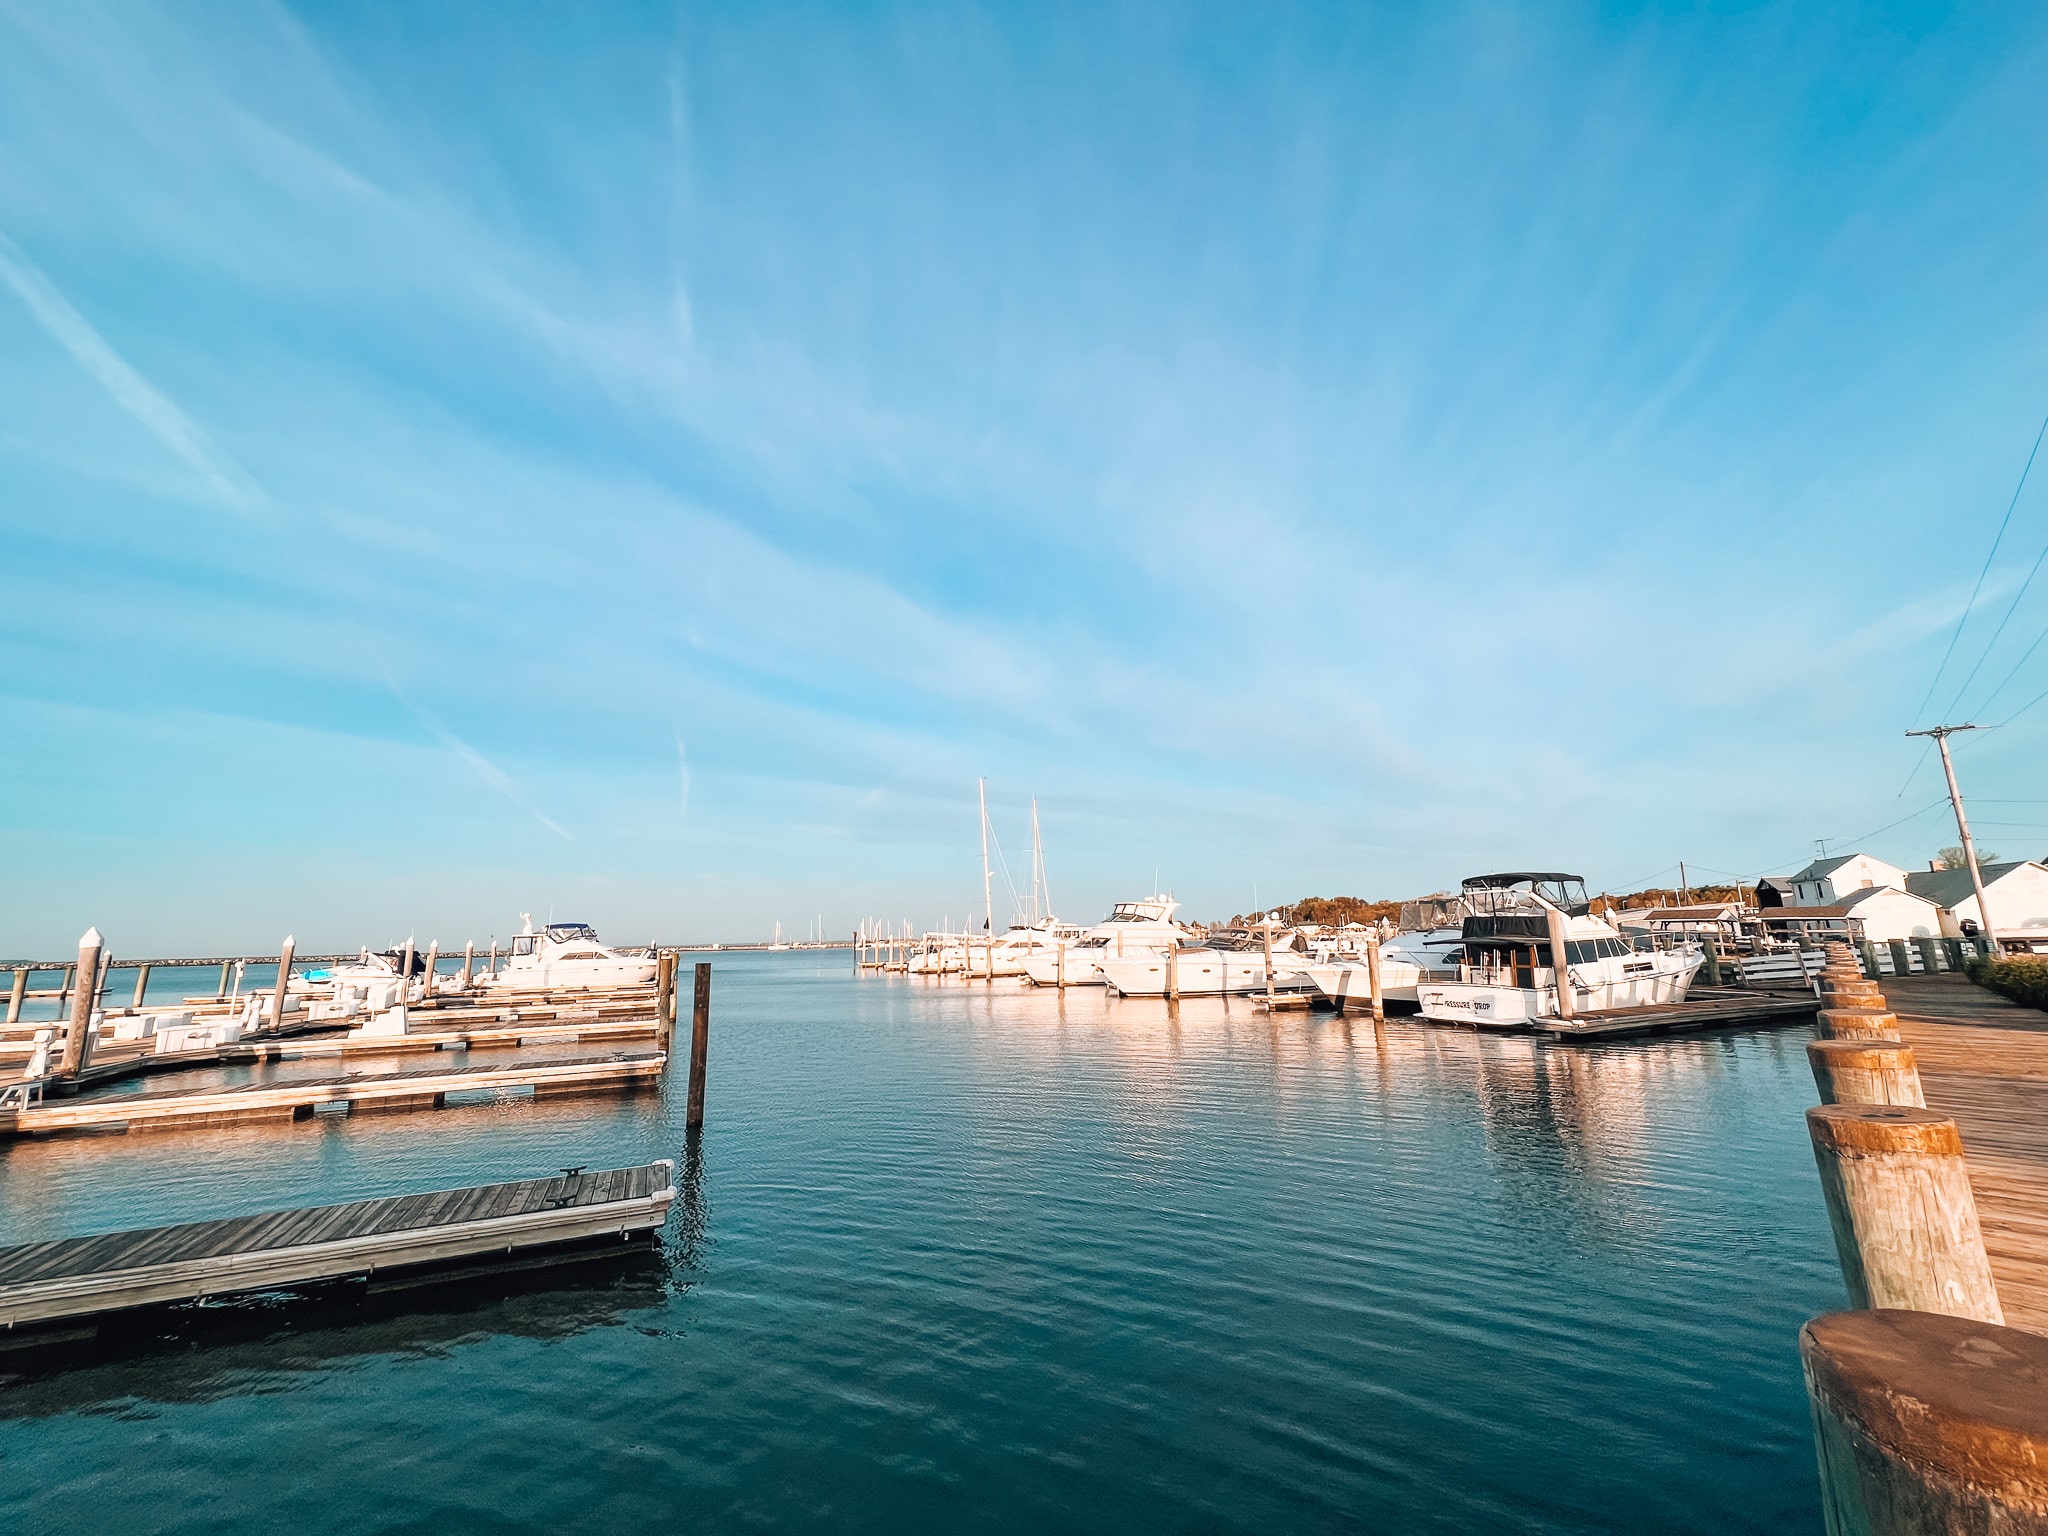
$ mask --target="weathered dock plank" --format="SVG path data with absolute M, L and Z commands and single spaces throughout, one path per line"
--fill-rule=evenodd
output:
M 0 1325 L 7 1327 L 69 1319 L 148 1305 L 290 1286 L 471 1257 L 652 1231 L 660 1226 L 675 1195 L 672 1161 L 644 1165 L 55 1240 L 0 1248 Z
M 1747 1024 L 1790 1024 L 1812 1019 L 1819 1005 L 1812 993 L 1723 992 L 1690 997 L 1686 1002 L 1584 1012 L 1569 1020 L 1550 1018 L 1539 1021 L 1536 1028 L 1554 1040 L 1592 1040 L 1732 1027 Z
M 1901 1040 L 1913 1048 L 1929 1107 L 1953 1118 L 1961 1131 L 1986 1246 L 2007 1324 L 2048 1335 L 2048 1014 L 2017 1006 L 1953 974 L 1885 978 L 1883 992 L 1898 1020 Z
M 364 1073 L 222 1089 L 203 1088 L 44 1102 L 0 1113 L 0 1137 L 88 1131 L 105 1133 L 179 1129 L 253 1119 L 292 1119 L 313 1111 L 432 1107 L 451 1093 L 527 1088 L 539 1095 L 627 1090 L 657 1080 L 666 1062 L 666 1052 L 655 1051 L 452 1068 L 440 1066 L 379 1074 Z

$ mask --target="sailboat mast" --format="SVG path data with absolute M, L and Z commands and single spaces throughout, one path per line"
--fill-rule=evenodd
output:
M 979 780 L 982 861 L 984 869 L 985 924 L 987 933 L 991 940 L 993 935 L 992 916 L 992 878 L 989 860 L 989 829 L 986 805 L 986 781 L 984 777 Z
M 1042 844 L 1040 834 L 1036 799 L 1034 795 L 1031 802 L 1032 818 L 1032 854 L 1033 862 L 1032 885 L 1032 914 L 1034 926 L 1041 923 L 1045 914 L 1040 899 L 1043 877 Z

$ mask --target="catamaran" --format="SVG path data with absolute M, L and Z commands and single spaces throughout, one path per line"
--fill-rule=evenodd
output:
M 1416 994 L 1424 1018 L 1499 1028 L 1525 1028 L 1538 1019 L 1559 1017 L 1559 982 L 1570 987 L 1573 1013 L 1683 1001 L 1705 955 L 1696 945 L 1665 951 L 1637 951 L 1606 918 L 1592 914 L 1581 876 L 1547 872 L 1508 872 L 1465 879 L 1461 895 L 1467 907 L 1455 980 L 1422 982 Z M 1563 967 L 1556 966 L 1555 946 L 1563 943 Z

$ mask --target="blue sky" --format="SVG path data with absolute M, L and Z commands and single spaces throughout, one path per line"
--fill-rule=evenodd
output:
M 1488 867 L 1566 866 L 1625 890 L 1674 866 L 1755 876 L 1920 812 L 1863 845 L 1912 864 L 1952 839 L 1936 770 L 1901 732 L 1938 717 L 2013 607 L 1955 713 L 2000 720 L 2048 686 L 2048 579 L 2022 587 L 2048 536 L 2048 467 L 2024 491 L 1942 679 L 1922 707 L 2048 405 L 2047 21 L 2028 7 L 1116 6 L 103 6 L 0 3 L 0 710 L 0 951 L 58 952 L 94 921 L 122 953 L 504 935 L 522 910 L 587 917 L 618 938 L 719 937 L 961 913 L 980 888 L 973 785 L 984 774 L 1016 887 L 1026 886 L 1028 796 L 1039 796 L 1056 904 L 1083 919 L 1159 880 L 1205 916 L 1306 893 L 1414 894 Z M 1957 752 L 1988 846 L 2048 851 L 2048 703 Z

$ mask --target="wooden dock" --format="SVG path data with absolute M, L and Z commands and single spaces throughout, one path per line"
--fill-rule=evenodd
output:
M 463 1067 L 438 1066 L 379 1074 L 366 1073 L 217 1089 L 197 1089 L 47 1101 L 0 1112 L 0 1138 L 59 1133 L 114 1134 L 199 1128 L 256 1120 L 291 1120 L 324 1113 L 375 1112 L 441 1107 L 454 1095 L 531 1091 L 536 1097 L 630 1090 L 656 1082 L 666 1064 L 666 1052 L 656 1051 Z
M 551 1177 L 50 1241 L 0 1248 L 0 1324 L 6 1327 L 78 1318 L 141 1306 L 279 1288 L 491 1254 L 651 1232 L 660 1226 L 676 1193 L 670 1160 L 640 1166 Z
M 1685 1002 L 1606 1010 L 1582 1011 L 1573 1019 L 1545 1018 L 1534 1026 L 1549 1039 L 1564 1041 L 1591 1041 L 1737 1027 L 1756 1024 L 1792 1024 L 1812 1021 L 1820 1003 L 1810 991 L 1779 992 L 1695 988 Z
M 1884 978 L 1883 991 L 1898 1021 L 1902 1041 L 1913 1048 L 1929 1107 L 1954 1119 L 1961 1131 L 1984 1238 L 2007 1324 L 2048 1335 L 2048 1012 L 2019 1007 L 1955 974 Z

